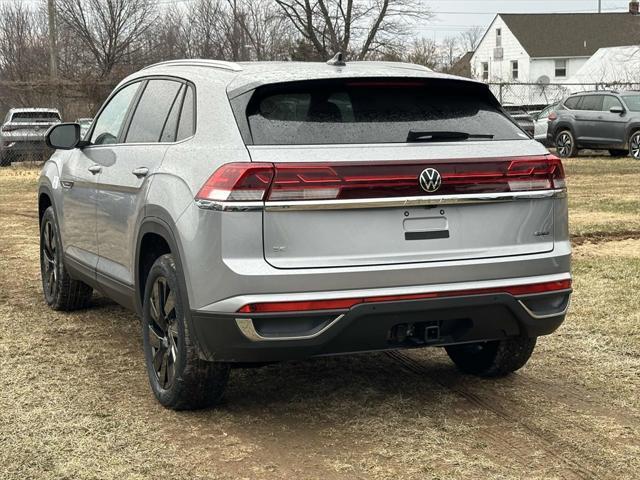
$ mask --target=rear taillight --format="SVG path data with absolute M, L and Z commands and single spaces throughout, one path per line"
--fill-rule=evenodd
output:
M 273 179 L 274 171 L 273 163 L 230 163 L 222 166 L 212 175 L 202 187 L 196 196 L 196 200 L 223 201 L 260 201 L 264 199 Z
M 410 197 L 436 195 L 502 193 L 565 188 L 564 171 L 560 159 L 551 155 L 542 156 L 493 159 L 426 162 L 320 163 L 235 163 L 223 165 L 209 178 L 196 197 L 200 200 L 223 201 L 262 201 L 346 200 L 357 199 Z M 435 170 L 440 179 L 435 188 L 423 189 L 420 179 L 426 168 Z
M 11 125 L 3 125 L 0 129 L 1 131 L 6 132 L 12 131 L 19 128 Z
M 322 300 L 255 303 L 245 305 L 238 310 L 239 313 L 265 313 L 331 310 L 346 310 L 363 303 L 376 303 L 394 301 L 402 301 L 428 299 L 455 297 L 473 295 L 498 294 L 509 294 L 515 296 L 522 296 L 570 290 L 572 283 L 570 279 L 534 284 L 489 288 L 446 291 L 412 294 L 336 299 Z
M 548 121 L 553 121 L 557 120 L 558 116 L 556 112 L 554 111 L 553 111 L 549 114 L 548 119 Z

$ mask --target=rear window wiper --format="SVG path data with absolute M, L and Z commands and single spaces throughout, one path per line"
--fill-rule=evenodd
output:
M 470 139 L 493 139 L 495 135 L 489 134 L 470 134 L 465 132 L 449 131 L 424 131 L 410 130 L 407 137 L 407 142 L 432 142 L 455 141 L 462 141 Z

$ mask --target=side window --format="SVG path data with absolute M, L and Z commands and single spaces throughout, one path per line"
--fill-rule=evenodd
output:
M 608 95 L 604 97 L 602 110 L 606 112 L 609 112 L 611 108 L 618 107 L 622 108 L 622 105 L 620 101 L 616 97 L 609 95 Z
M 176 138 L 176 142 L 192 136 L 195 132 L 195 116 L 196 112 L 195 107 L 195 98 L 193 86 L 188 86 L 185 94 L 180 117 L 178 130 Z
M 579 101 L 580 101 L 582 97 L 571 97 L 566 100 L 564 104 L 566 108 L 573 110 L 577 110 L 578 108 Z
M 185 87 L 183 84 L 175 98 L 172 106 L 162 131 L 160 139 L 160 143 L 170 142 L 174 142 L 176 139 L 178 124 L 183 102 Z
M 580 110 L 593 111 L 601 111 L 603 103 L 603 95 L 589 95 L 584 97 L 584 99 L 580 106 Z
M 131 121 L 126 137 L 125 143 L 150 143 L 159 142 L 165 122 L 172 106 L 177 96 L 182 85 L 180 82 L 169 80 L 152 80 L 148 81 Z
M 99 145 L 116 143 L 118 140 L 118 136 L 124 122 L 130 104 L 140 86 L 140 81 L 129 85 L 120 90 L 109 102 L 95 122 L 95 126 L 90 140 L 92 144 Z

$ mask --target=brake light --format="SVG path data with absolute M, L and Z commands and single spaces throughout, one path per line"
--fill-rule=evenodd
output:
M 223 201 L 260 201 L 264 199 L 273 179 L 274 171 L 273 163 L 230 163 L 222 166 L 207 180 L 196 196 L 196 200 Z
M 572 280 L 566 280 L 556 281 L 525 285 L 503 287 L 436 292 L 415 294 L 366 297 L 343 299 L 300 301 L 276 302 L 247 304 L 239 309 L 238 313 L 267 313 L 336 310 L 347 310 L 359 304 L 368 303 L 378 303 L 383 302 L 455 297 L 471 295 L 496 294 L 509 294 L 515 296 L 521 296 L 567 290 L 571 288 Z
M 196 196 L 197 200 L 222 201 L 263 201 L 345 200 L 352 199 L 414 197 L 429 195 L 473 194 L 486 193 L 502 193 L 565 188 L 564 171 L 560 159 L 551 155 L 542 156 L 427 162 L 390 162 L 354 163 L 350 162 L 318 163 L 234 163 L 223 165 L 207 181 Z M 420 176 L 427 167 L 437 170 L 441 179 L 439 187 L 428 192 L 421 187 Z
M 12 131 L 18 128 L 20 128 L 15 126 L 9 125 L 4 125 L 1 127 L 1 131 L 6 132 Z
M 556 112 L 554 111 L 553 111 L 549 114 L 548 119 L 548 121 L 553 121 L 557 120 L 558 116 Z

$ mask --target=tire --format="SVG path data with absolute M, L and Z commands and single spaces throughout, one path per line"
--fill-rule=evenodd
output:
M 503 340 L 474 343 L 470 344 L 456 345 L 445 347 L 447 353 L 456 366 L 463 372 L 483 377 L 500 377 L 505 376 L 523 367 L 529 359 L 536 345 L 536 338 L 520 337 L 514 337 Z
M 640 131 L 635 131 L 631 136 L 629 140 L 629 153 L 631 157 L 637 160 L 640 160 Z
M 555 140 L 555 144 L 556 150 L 558 154 L 561 158 L 570 158 L 576 156 L 578 151 L 575 140 L 574 136 L 570 130 L 562 130 L 556 135 Z
M 46 302 L 53 310 L 68 311 L 86 308 L 90 304 L 92 296 L 92 288 L 83 282 L 71 278 L 67 272 L 63 262 L 62 243 L 53 207 L 48 207 L 43 216 L 40 227 L 40 257 L 41 275 L 44 297 Z
M 150 386 L 156 398 L 163 406 L 175 410 L 189 410 L 209 407 L 218 403 L 223 395 L 229 377 L 229 365 L 204 361 L 199 357 L 190 332 L 188 323 L 185 318 L 185 312 L 188 306 L 181 291 L 175 261 L 171 253 L 157 258 L 150 270 L 146 284 L 143 301 L 143 316 L 142 323 L 144 351 Z
M 623 157 L 628 155 L 629 153 L 630 152 L 626 150 L 614 149 L 610 149 L 609 152 L 611 157 Z

